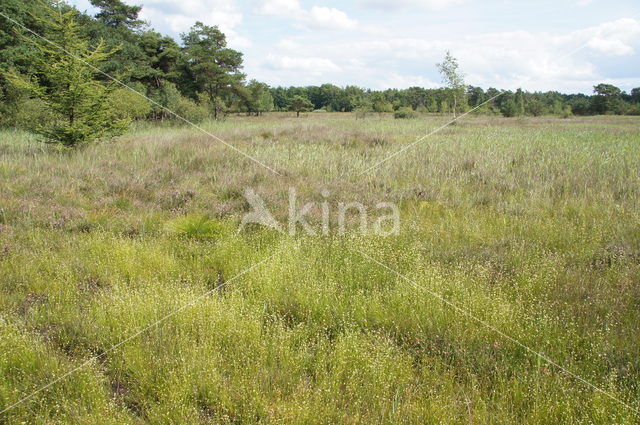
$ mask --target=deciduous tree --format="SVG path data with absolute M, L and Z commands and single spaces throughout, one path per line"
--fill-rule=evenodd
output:
M 437 64 L 437 67 L 442 76 L 443 82 L 447 85 L 450 98 L 451 98 L 452 104 L 453 115 L 455 119 L 459 107 L 461 105 L 465 95 L 466 87 L 464 80 L 464 75 L 461 71 L 457 59 L 451 55 L 451 54 L 448 50 L 442 63 Z
M 308 111 L 312 110 L 313 105 L 308 98 L 300 95 L 298 95 L 292 98 L 290 109 L 296 112 L 296 116 L 299 117 L 301 112 Z

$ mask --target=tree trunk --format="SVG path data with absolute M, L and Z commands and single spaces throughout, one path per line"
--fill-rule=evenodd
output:
M 457 101 L 457 97 L 458 96 L 454 95 L 454 103 L 453 110 L 454 120 L 456 117 Z
M 299 110 L 295 112 L 297 112 L 297 115 L 295 116 L 299 117 L 300 115 L 300 111 Z

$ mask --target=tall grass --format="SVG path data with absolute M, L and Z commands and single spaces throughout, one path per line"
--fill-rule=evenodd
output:
M 0 410 L 96 355 L 100 357 L 84 368 L 0 416 L 0 423 L 426 423 L 635 424 L 639 419 L 632 409 L 585 385 L 430 295 L 437 293 L 633 407 L 639 408 L 640 356 L 640 293 L 639 126 L 634 117 L 602 117 L 571 119 L 532 119 L 470 118 L 431 137 L 364 176 L 358 173 L 446 121 L 446 116 L 395 121 L 390 115 L 358 120 L 347 114 L 309 114 L 307 118 L 268 117 L 233 117 L 226 122 L 205 124 L 208 130 L 282 172 L 281 178 L 190 128 L 142 127 L 119 139 L 72 152 L 60 152 L 39 144 L 26 134 L 0 133 Z M 236 233 L 237 223 L 248 208 L 242 192 L 248 186 L 259 192 L 278 220 L 287 218 L 289 186 L 295 187 L 301 199 L 323 201 L 321 189 L 329 189 L 331 201 L 396 202 L 401 206 L 401 233 L 387 238 L 350 231 L 345 236 L 293 237 L 254 227 Z M 112 346 L 205 293 L 197 303 L 102 357 Z M 360 254 L 360 250 L 417 283 L 421 290 Z M 267 262 L 234 280 L 234 276 L 274 254 Z M 313 226 L 319 226 L 320 209 L 311 212 Z

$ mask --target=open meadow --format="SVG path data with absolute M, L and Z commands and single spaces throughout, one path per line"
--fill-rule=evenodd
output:
M 278 172 L 273 172 L 194 128 L 140 122 L 121 137 L 74 150 L 60 150 L 20 131 L 0 131 L 0 411 L 55 380 L 62 378 L 0 416 L 0 424 L 267 424 L 404 423 L 411 424 L 638 424 L 640 415 L 640 117 L 622 116 L 511 118 L 469 116 L 423 140 L 369 171 L 365 170 L 450 120 L 449 116 L 423 115 L 415 119 L 394 119 L 391 114 L 311 113 L 273 113 L 259 117 L 233 116 L 201 127 Z M 385 236 L 361 229 L 358 215 L 351 210 L 342 229 L 338 228 L 337 204 L 361 202 L 374 222 L 380 201 L 396 205 L 400 214 L 398 233 Z M 247 188 L 258 194 L 286 232 L 255 224 L 238 229 L 243 216 L 252 209 L 245 196 Z M 292 188 L 299 203 L 316 202 L 306 215 L 316 235 L 287 229 Z

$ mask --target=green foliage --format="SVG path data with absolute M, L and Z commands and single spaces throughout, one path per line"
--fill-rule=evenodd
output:
M 38 123 L 43 126 L 50 126 L 57 118 L 55 114 L 42 100 L 35 98 L 25 98 L 17 104 L 17 108 L 14 117 L 14 121 L 12 124 L 18 128 L 29 128 L 33 126 L 33 123 Z
M 437 99 L 436 101 L 435 97 L 429 97 L 429 99 L 427 105 L 427 111 L 433 113 L 438 112 L 438 108 Z
M 596 94 L 592 99 L 592 107 L 595 113 L 602 114 L 615 113 L 619 110 L 620 98 L 622 93 L 620 89 L 610 84 L 602 83 L 594 86 L 594 93 Z
M 516 92 L 514 97 L 515 107 L 515 112 L 517 116 L 521 116 L 525 114 L 525 103 L 524 94 L 521 88 L 518 88 Z
M 501 108 L 501 112 L 504 117 L 513 117 L 517 116 L 518 112 L 518 107 L 514 98 L 510 97 L 502 104 Z
M 209 111 L 206 105 L 199 104 L 187 98 L 181 96 L 175 100 L 175 102 L 171 103 L 169 109 L 188 121 L 196 123 L 204 121 L 205 119 L 209 117 Z M 177 117 L 173 116 L 171 117 L 174 119 Z
M 394 113 L 394 118 L 397 119 L 410 119 L 417 118 L 418 114 L 418 113 L 411 108 L 409 107 L 403 107 Z
M 378 101 L 373 104 L 373 110 L 376 112 L 393 112 L 393 105 L 389 102 L 382 101 Z
M 262 113 L 271 111 L 274 107 L 274 100 L 267 84 L 259 82 L 252 79 L 246 87 L 247 91 L 247 110 L 258 115 Z
M 100 137 L 120 134 L 125 130 L 128 122 L 117 118 L 116 112 L 111 107 L 108 100 L 114 88 L 96 80 L 97 68 L 112 52 L 106 51 L 101 43 L 92 48 L 87 40 L 80 35 L 79 25 L 76 21 L 77 13 L 74 9 L 63 10 L 59 3 L 56 8 L 46 8 L 47 19 L 43 21 L 46 37 L 58 46 L 62 46 L 63 50 L 48 43 L 33 41 L 39 53 L 32 58 L 34 73 L 28 76 L 23 76 L 14 71 L 7 73 L 7 77 L 11 83 L 38 98 L 56 115 L 56 119 L 46 124 L 34 123 L 34 131 L 51 141 L 69 147 L 90 142 Z M 33 40 L 25 38 L 25 42 Z
M 130 6 L 125 4 L 119 0 L 90 0 L 91 5 L 101 10 L 96 14 L 96 18 L 109 26 L 116 27 L 123 27 L 131 29 L 136 29 L 144 25 L 144 21 L 138 19 L 138 16 L 142 8 L 141 6 Z
M 626 114 L 636 116 L 640 115 L 640 104 L 636 104 L 636 105 L 630 107 Z
M 530 99 L 526 106 L 525 112 L 529 115 L 537 117 L 537 116 L 541 116 L 544 112 L 544 104 L 539 99 L 533 98 L 531 99 Z
M 110 106 L 119 119 L 143 120 L 152 112 L 152 103 L 140 94 L 144 92 L 144 87 L 139 85 L 130 85 L 130 87 L 136 91 L 123 87 L 118 88 L 111 93 L 109 100 Z
M 205 25 L 201 22 L 197 22 L 188 33 L 182 34 L 182 38 L 184 46 L 183 51 L 185 57 L 184 74 L 182 78 L 192 82 L 192 93 L 195 97 L 199 93 L 206 93 L 213 110 L 214 118 L 218 118 L 225 106 L 228 99 L 241 85 L 245 76 L 240 71 L 242 67 L 242 53 L 227 47 L 226 37 L 218 28 Z
M 459 65 L 456 58 L 454 58 L 448 50 L 442 63 L 437 64 L 437 67 L 442 76 L 443 81 L 448 88 L 448 95 L 452 101 L 452 106 L 453 116 L 456 117 L 457 111 L 463 107 L 467 87 L 464 81 L 464 75 L 459 68 Z
M 162 81 L 158 87 L 154 87 L 148 91 L 148 97 L 153 100 L 151 115 L 154 119 L 161 120 L 175 118 L 169 111 L 173 111 L 182 97 L 176 85 L 170 82 Z
M 217 221 L 212 219 L 207 215 L 189 215 L 174 220 L 167 225 L 169 231 L 174 234 L 181 237 L 201 239 L 204 238 L 216 238 L 223 232 L 223 226 Z
M 297 116 L 299 117 L 301 112 L 309 111 L 313 110 L 314 105 L 310 102 L 308 98 L 303 96 L 299 95 L 293 97 L 291 101 L 290 110 L 295 111 Z

